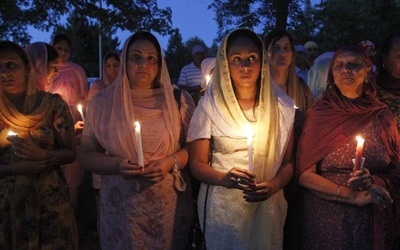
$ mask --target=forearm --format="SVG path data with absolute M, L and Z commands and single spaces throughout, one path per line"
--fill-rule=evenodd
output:
M 170 165 L 169 171 L 171 171 L 175 165 L 175 160 L 178 166 L 178 170 L 181 170 L 186 167 L 189 157 L 188 151 L 190 146 L 187 144 L 186 146 L 169 156 L 166 158 L 168 158 L 170 162 L 169 167 Z
M 190 169 L 191 171 L 192 176 L 199 180 L 200 181 L 210 185 L 221 186 L 222 186 L 223 180 L 226 174 L 213 168 L 207 164 L 203 162 L 197 161 L 191 161 Z
M 276 193 L 288 184 L 292 178 L 294 170 L 293 171 L 293 166 L 292 162 L 288 162 L 284 163 L 277 173 L 275 177 L 270 181 L 271 186 L 275 188 L 274 189 L 273 192 Z
M 119 174 L 119 166 L 123 159 L 122 157 L 111 156 L 104 153 L 95 151 L 87 152 L 83 152 L 81 151 L 78 156 L 79 162 L 83 168 L 94 173 L 102 175 L 112 175 Z
M 71 149 L 58 149 L 56 150 L 44 150 L 45 159 L 50 159 L 52 158 L 57 159 L 57 160 L 60 165 L 65 164 L 71 163 L 71 162 L 75 161 L 76 157 L 76 151 Z

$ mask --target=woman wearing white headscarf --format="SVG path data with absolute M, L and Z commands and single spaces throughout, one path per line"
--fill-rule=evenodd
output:
M 152 33 L 142 31 L 134 34 L 126 40 L 121 57 L 121 67 L 118 77 L 113 84 L 96 95 L 89 105 L 84 129 L 81 141 L 81 163 L 86 169 L 101 175 L 100 203 L 100 236 L 102 249 L 184 249 L 188 241 L 192 219 L 191 186 L 183 172 L 188 160 L 188 153 L 186 147 L 181 147 L 195 106 L 189 94 L 185 92 L 181 93 L 180 107 L 174 98 L 173 89 L 159 43 Z M 141 134 L 144 162 L 142 167 L 139 161 L 140 147 L 137 141 L 134 124 L 138 120 L 141 126 Z
M 188 139 L 191 143 L 191 158 L 190 165 L 192 174 L 202 182 L 198 200 L 199 219 L 205 236 L 207 249 L 282 249 L 283 228 L 287 205 L 281 188 L 288 183 L 293 173 L 291 154 L 292 131 L 295 111 L 293 101 L 276 86 L 270 82 L 269 71 L 264 48 L 261 40 L 254 32 L 244 29 L 239 29 L 228 35 L 222 42 L 217 54 L 217 60 L 212 79 L 196 110 L 190 125 Z M 254 130 L 253 143 L 254 171 L 249 170 L 247 135 L 244 128 L 249 126 Z

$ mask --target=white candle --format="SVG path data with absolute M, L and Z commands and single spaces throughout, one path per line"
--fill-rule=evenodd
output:
M 83 112 L 82 106 L 83 105 L 79 104 L 78 103 L 77 108 L 81 116 L 83 122 L 85 122 L 85 120 Z
M 14 150 L 12 146 L 10 149 L 10 163 L 14 163 Z M 11 137 L 16 136 L 19 134 L 14 132 L 14 131 L 11 130 L 7 133 L 7 137 Z
M 9 136 L 16 136 L 19 134 L 17 133 L 16 133 L 10 130 L 7 134 L 7 138 Z
M 141 130 L 140 123 L 136 121 L 134 124 L 135 124 L 135 135 L 137 147 L 138 161 L 138 165 L 143 166 L 144 168 L 143 150 L 142 145 L 141 134 Z
M 253 133 L 253 127 L 250 125 L 249 125 L 245 127 L 245 129 L 247 137 L 247 144 L 248 152 L 249 168 L 249 172 L 253 173 L 253 145 L 252 143 L 254 131 Z

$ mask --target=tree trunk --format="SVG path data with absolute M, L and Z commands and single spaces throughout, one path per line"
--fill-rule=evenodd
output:
M 289 5 L 291 2 L 291 0 L 277 0 L 275 1 L 276 7 L 276 27 L 277 29 L 286 30 L 288 14 Z

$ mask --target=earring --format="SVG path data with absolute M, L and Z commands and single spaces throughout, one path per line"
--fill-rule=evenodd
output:
M 383 68 L 386 68 L 386 64 L 384 62 L 382 65 Z

